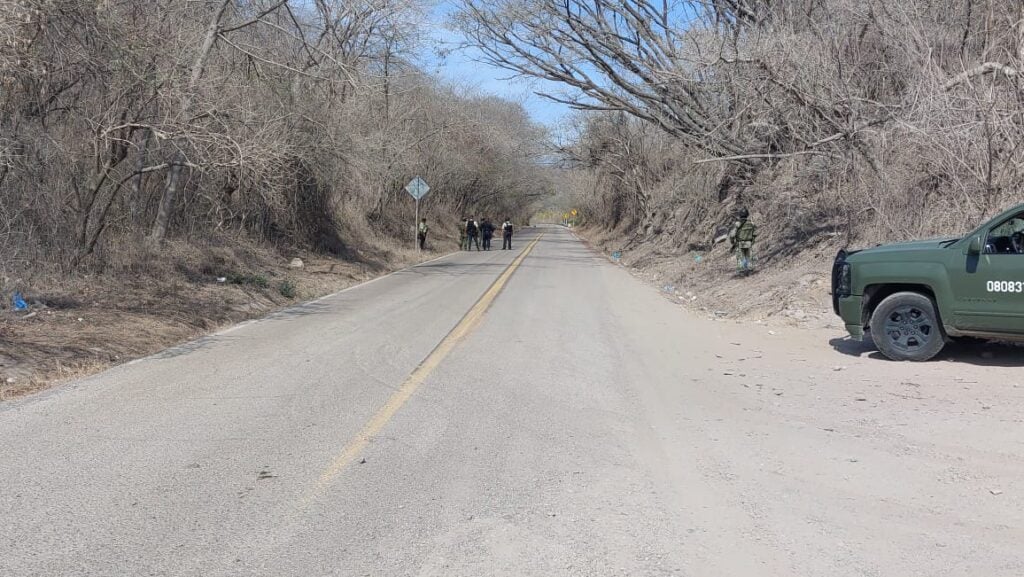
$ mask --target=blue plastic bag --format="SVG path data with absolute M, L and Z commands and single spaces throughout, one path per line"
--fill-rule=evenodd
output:
M 28 310 L 29 307 L 25 300 L 20 292 L 15 292 L 12 299 L 12 304 L 15 311 L 23 311 Z

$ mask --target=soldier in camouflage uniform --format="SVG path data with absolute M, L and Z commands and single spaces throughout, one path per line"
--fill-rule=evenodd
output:
M 730 252 L 734 252 L 739 251 L 737 255 L 738 267 L 739 271 L 743 274 L 749 274 L 752 269 L 752 247 L 757 235 L 756 226 L 749 221 L 749 211 L 745 208 L 741 208 L 738 214 L 739 220 L 735 222 L 729 233 L 729 238 L 731 245 Z

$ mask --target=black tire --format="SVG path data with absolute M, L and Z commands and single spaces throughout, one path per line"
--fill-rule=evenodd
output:
M 898 361 L 927 361 L 940 352 L 945 345 L 946 337 L 934 303 L 930 297 L 914 292 L 900 292 L 891 295 L 883 300 L 875 309 L 871 317 L 871 332 L 872 338 L 879 350 L 888 358 Z

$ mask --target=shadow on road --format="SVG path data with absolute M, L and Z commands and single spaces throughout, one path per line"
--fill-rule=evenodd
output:
M 491 275 L 508 267 L 509 262 L 490 262 L 486 263 L 472 262 L 443 261 L 419 265 L 396 273 L 395 276 L 424 276 L 441 275 L 454 276 L 477 275 Z
M 313 301 L 289 307 L 268 315 L 266 319 L 285 319 L 300 318 L 320 314 L 331 310 L 338 311 L 338 305 L 317 301 Z
M 545 236 L 542 242 L 546 243 L 563 244 L 580 245 L 582 242 L 571 237 L 569 238 L 559 238 L 551 236 Z
M 857 357 L 862 357 L 866 355 L 875 358 L 872 354 L 883 358 L 869 337 L 865 337 L 864 341 L 858 341 L 848 337 L 838 337 L 829 340 L 829 343 L 835 351 L 845 355 Z
M 950 343 L 930 362 L 955 362 L 988 367 L 1024 367 L 1024 346 L 1013 343 L 973 340 L 960 340 Z M 870 337 L 868 334 L 863 341 L 857 341 L 848 337 L 834 338 L 829 341 L 834 350 L 842 354 L 859 358 L 863 357 L 886 362 L 898 362 L 889 359 L 879 352 Z
M 151 356 L 150 358 L 161 360 L 167 360 L 188 355 L 203 350 L 212 348 L 216 345 L 230 341 L 230 337 L 219 335 L 208 335 L 197 339 L 165 350 Z
M 602 257 L 588 252 L 581 252 L 577 255 L 568 254 L 564 256 L 548 256 L 532 255 L 522 266 L 525 268 L 549 268 L 544 266 L 537 266 L 537 263 L 545 262 L 554 263 L 565 263 L 561 266 L 589 266 L 596 262 L 604 262 L 607 260 Z M 530 266 L 531 261 L 534 264 Z

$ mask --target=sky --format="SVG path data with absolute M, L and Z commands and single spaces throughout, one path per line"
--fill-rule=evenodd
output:
M 430 14 L 433 24 L 431 35 L 433 46 L 428 46 L 423 58 L 427 70 L 446 81 L 469 86 L 484 94 L 493 95 L 522 103 L 533 119 L 554 129 L 573 111 L 566 106 L 535 95 L 534 92 L 540 88 L 540 82 L 521 79 L 509 79 L 513 75 L 508 71 L 490 66 L 476 60 L 479 54 L 453 50 L 459 43 L 461 36 L 456 32 L 446 28 L 445 21 L 454 8 L 450 1 L 440 0 Z M 545 92 L 556 92 L 559 86 L 545 82 Z

